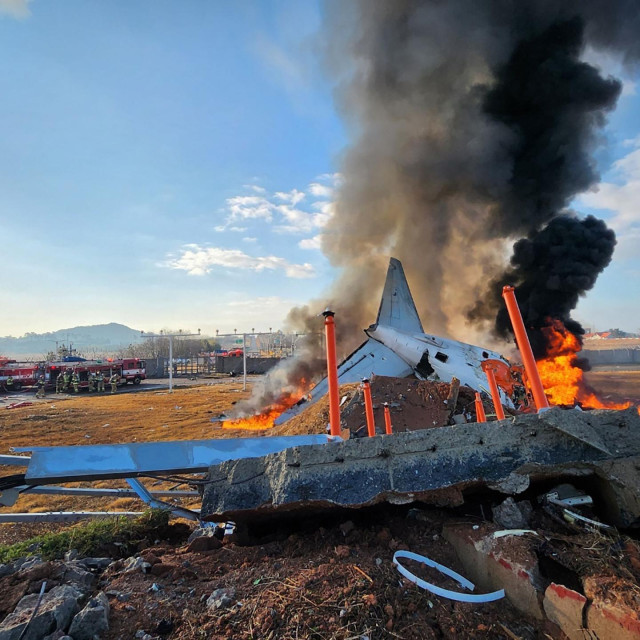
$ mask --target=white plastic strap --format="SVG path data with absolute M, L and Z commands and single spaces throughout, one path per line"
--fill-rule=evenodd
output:
M 462 588 L 466 588 L 473 592 L 475 585 L 454 571 L 428 558 L 409 551 L 399 551 L 394 552 L 393 561 L 399 572 L 409 580 L 422 588 L 442 597 L 461 602 L 480 603 L 484 603 L 502 599 L 505 595 L 504 589 L 486 594 L 480 594 L 476 595 L 457 592 L 442 588 L 427 582 L 417 577 L 402 565 L 401 565 L 397 558 L 404 558 L 411 559 L 424 564 L 437 570 L 441 573 L 456 580 Z

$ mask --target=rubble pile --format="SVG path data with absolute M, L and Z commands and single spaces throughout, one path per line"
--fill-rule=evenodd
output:
M 618 526 L 630 526 L 640 518 L 640 417 L 634 408 L 623 411 L 602 410 L 586 412 L 554 408 L 545 412 L 507 418 L 501 421 L 456 425 L 367 438 L 359 438 L 322 445 L 292 448 L 259 458 L 232 460 L 210 467 L 201 512 L 206 520 L 247 522 L 295 512 L 299 518 L 318 511 L 342 508 L 356 509 L 384 502 L 403 503 L 419 500 L 433 504 L 455 506 L 463 504 L 468 492 L 495 491 L 511 496 L 523 493 L 536 483 L 575 477 L 589 478 L 607 498 L 608 517 Z
M 394 433 L 439 427 L 476 421 L 475 392 L 467 386 L 460 386 L 453 406 L 448 405 L 452 387 L 451 383 L 420 380 L 414 377 L 400 378 L 375 375 L 371 380 L 371 392 L 377 433 L 384 434 L 384 402 L 389 405 Z M 363 392 L 359 383 L 340 385 L 341 419 L 343 429 L 348 430 L 352 438 L 367 434 Z M 269 435 L 289 435 L 311 433 L 326 433 L 329 420 L 329 397 L 325 397 L 276 429 Z M 485 394 L 481 394 L 487 417 L 495 416 L 495 412 L 491 399 Z M 507 407 L 503 407 L 506 414 L 516 414 Z
M 455 638 L 545 640 L 599 639 L 636 640 L 640 639 L 640 547 L 637 541 L 610 528 L 600 528 L 561 517 L 565 507 L 552 502 L 566 484 L 535 498 L 495 499 L 486 498 L 453 510 L 415 506 L 386 506 L 383 511 L 363 510 L 333 518 L 299 521 L 296 526 L 241 545 L 233 534 L 220 540 L 209 528 L 199 529 L 180 540 L 143 540 L 136 555 L 122 559 L 80 557 L 73 551 L 62 560 L 46 561 L 36 555 L 0 566 L 0 639 L 17 640 L 28 624 L 23 640 L 64 640 L 135 638 L 142 640 L 216 638 L 248 639 L 294 637 L 305 638 Z M 504 589 L 503 599 L 485 603 L 457 602 L 416 586 L 399 574 L 392 558 L 399 549 L 424 555 L 475 582 L 477 595 Z M 424 580 L 454 591 L 465 591 L 453 581 L 407 560 L 406 567 Z M 510 517 L 518 513 L 527 529 L 504 529 L 501 518 Z M 572 487 L 569 500 L 588 495 Z M 596 517 L 594 512 L 573 506 L 569 509 Z M 33 615 L 44 582 L 45 587 L 38 611 Z

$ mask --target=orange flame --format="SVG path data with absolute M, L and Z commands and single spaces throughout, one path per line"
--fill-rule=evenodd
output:
M 577 362 L 578 358 L 577 354 L 581 349 L 581 344 L 578 338 L 567 330 L 561 321 L 554 319 L 550 319 L 550 324 L 542 330 L 549 346 L 547 356 L 537 361 L 538 368 L 547 397 L 552 405 L 573 405 L 577 403 L 584 408 L 627 409 L 632 403 L 617 403 L 600 400 L 592 389 L 590 389 L 584 380 L 584 374 Z
M 299 383 L 299 387 L 292 391 L 283 391 L 278 399 L 273 403 L 263 408 L 259 414 L 244 418 L 224 421 L 221 426 L 227 429 L 265 430 L 273 427 L 276 419 L 285 411 L 293 406 L 305 396 L 309 387 L 309 383 L 303 378 Z

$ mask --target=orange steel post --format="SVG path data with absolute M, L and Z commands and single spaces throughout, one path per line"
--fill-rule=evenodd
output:
M 486 417 L 480 393 L 476 392 L 475 395 L 475 404 L 477 419 L 478 423 L 482 422 L 486 422 Z
M 385 429 L 386 434 L 388 435 L 392 434 L 392 427 L 389 404 L 386 401 L 383 406 L 384 406 Z
M 323 314 L 325 321 L 325 326 L 327 362 L 327 372 L 329 387 L 330 434 L 333 436 L 339 436 L 341 431 L 340 426 L 340 414 L 336 346 L 334 312 L 327 309 Z
M 501 402 L 498 388 L 494 372 L 490 365 L 486 367 L 484 362 L 482 367 L 486 374 L 488 381 L 495 410 L 497 419 L 502 421 L 505 417 L 505 416 Z
M 510 317 L 516 340 L 530 384 L 536 406 L 538 411 L 549 408 L 550 406 L 546 397 L 540 376 L 517 302 L 514 291 L 514 287 L 508 285 L 503 287 L 503 297 Z
M 370 384 L 369 380 L 365 378 L 362 380 L 365 403 L 366 420 L 367 424 L 368 436 L 371 437 L 375 436 L 375 425 L 371 393 Z

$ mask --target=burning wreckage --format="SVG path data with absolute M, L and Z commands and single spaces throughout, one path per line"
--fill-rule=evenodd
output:
M 26 473 L 3 477 L 0 486 L 2 504 L 13 505 L 23 492 L 136 495 L 152 506 L 168 508 L 179 517 L 212 522 L 234 521 L 247 528 L 269 526 L 275 519 L 292 519 L 385 503 L 397 504 L 422 503 L 455 507 L 479 494 L 528 497 L 565 481 L 581 486 L 596 498 L 598 514 L 615 526 L 628 528 L 640 525 L 640 418 L 636 409 L 586 411 L 548 406 L 522 326 L 516 334 L 526 368 L 515 367 L 494 351 L 424 334 L 400 261 L 391 260 L 376 323 L 366 330 L 368 341 L 332 371 L 332 339 L 327 339 L 328 378 L 320 382 L 305 399 L 284 412 L 275 423 L 305 419 L 305 410 L 329 394 L 331 434 L 86 446 L 22 448 L 33 456 L 1 456 L 0 463 L 27 467 Z M 386 410 L 386 434 L 376 436 L 369 380 L 362 384 L 369 437 L 342 439 L 349 433 L 341 429 L 338 385 L 374 378 L 372 388 L 413 375 L 429 384 L 447 387 L 444 400 L 434 393 L 430 400 L 443 404 L 437 420 L 416 419 L 401 432 L 393 428 Z M 176 474 L 207 474 L 191 479 L 202 494 L 202 511 L 190 511 L 159 499 L 194 495 L 193 491 L 167 491 L 153 494 L 141 483 L 140 477 L 172 477 Z M 107 479 L 126 478 L 132 490 L 67 488 L 56 483 Z M 3 521 L 68 520 L 99 514 L 67 513 L 63 514 L 3 514 Z M 485 422 L 484 402 L 490 412 L 490 396 L 498 421 Z M 357 395 L 342 412 L 363 412 Z M 333 314 L 326 313 L 326 325 L 333 330 Z

